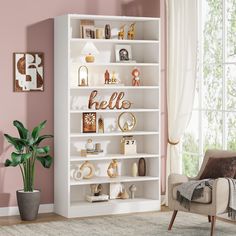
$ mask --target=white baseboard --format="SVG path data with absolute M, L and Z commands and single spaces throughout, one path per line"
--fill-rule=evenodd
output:
M 19 211 L 17 206 L 12 206 L 14 207 L 0 207 L 0 216 L 8 216 L 19 215 Z M 54 212 L 54 204 L 41 204 L 39 208 L 39 213 L 50 213 Z

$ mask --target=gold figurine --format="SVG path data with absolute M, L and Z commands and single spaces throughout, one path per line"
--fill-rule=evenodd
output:
M 135 23 L 134 23 L 130 25 L 130 29 L 129 29 L 127 37 L 129 40 L 133 40 L 135 37 Z
M 123 24 L 120 28 L 120 31 L 118 33 L 118 39 L 122 39 L 123 41 L 124 37 L 125 31 L 124 33 L 125 24 L 124 26 Z
M 111 163 L 109 165 L 107 171 L 107 173 L 110 178 L 114 178 L 118 176 L 118 163 L 116 159 L 113 159 Z

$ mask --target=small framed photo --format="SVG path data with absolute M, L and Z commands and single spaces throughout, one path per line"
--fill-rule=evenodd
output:
M 95 27 L 92 25 L 84 25 L 83 28 L 83 35 L 84 37 L 82 38 L 89 39 L 95 39 Z
M 96 112 L 87 112 L 82 114 L 83 122 L 83 133 L 96 133 Z
M 14 91 L 17 92 L 40 91 L 44 91 L 44 54 L 40 52 L 28 52 L 26 53 L 14 53 L 13 55 L 14 65 Z
M 92 20 L 88 20 L 84 19 L 86 20 L 81 20 L 80 23 L 80 37 L 83 38 L 95 38 L 95 30 L 94 21 Z
M 116 61 L 117 62 L 127 62 L 132 61 L 132 55 L 131 46 L 129 45 L 116 45 L 115 49 Z

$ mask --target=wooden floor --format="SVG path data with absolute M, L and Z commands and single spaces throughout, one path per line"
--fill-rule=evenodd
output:
M 0 226 L 7 226 L 19 224 L 25 224 L 38 223 L 47 222 L 56 221 L 67 220 L 66 218 L 58 215 L 54 213 L 46 213 L 42 214 L 39 214 L 36 220 L 32 221 L 22 221 L 20 218 L 20 216 L 16 216 L 0 217 Z
M 67 218 L 60 216 L 54 213 L 46 213 L 42 214 L 39 214 L 37 219 L 33 221 L 22 221 L 20 218 L 20 216 L 16 216 L 0 217 L 0 226 L 8 226 L 20 224 L 27 224 L 38 223 L 56 221 L 61 221 L 68 220 Z M 231 223 L 236 224 L 236 222 L 226 219 L 217 217 L 217 220 L 221 220 L 226 222 L 230 222 Z M 165 211 L 170 211 L 168 207 L 162 206 L 161 211 L 167 212 Z
M 68 220 L 67 218 L 60 216 L 54 213 L 46 213 L 42 214 L 39 214 L 36 220 L 32 221 L 22 221 L 20 218 L 20 216 L 14 216 L 0 217 L 0 226 L 9 226 L 19 224 L 26 224 L 39 223 L 46 222 L 57 221 Z M 162 206 L 161 211 L 169 211 L 168 207 Z

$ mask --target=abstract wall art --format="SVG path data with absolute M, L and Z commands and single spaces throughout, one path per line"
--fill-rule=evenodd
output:
M 43 53 L 39 53 L 36 52 L 32 53 L 14 53 L 14 91 L 16 92 L 37 91 L 43 91 L 44 89 L 44 57 Z

